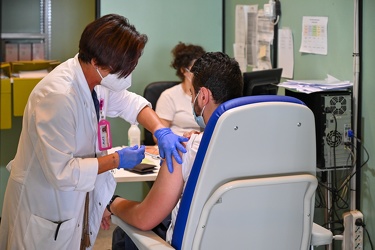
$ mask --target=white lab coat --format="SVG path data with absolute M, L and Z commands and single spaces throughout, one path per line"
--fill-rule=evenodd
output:
M 76 55 L 57 67 L 36 86 L 30 96 L 24 112 L 22 130 L 16 155 L 7 167 L 11 171 L 5 194 L 0 229 L 0 249 L 34 249 L 38 250 L 49 249 L 79 249 L 82 230 L 82 223 L 86 191 L 90 193 L 90 209 L 89 220 L 91 244 L 95 242 L 104 210 L 114 191 L 116 185 L 113 175 L 108 171 L 97 176 L 98 162 L 95 156 L 95 152 L 100 153 L 97 149 L 97 119 L 91 94 Z M 112 92 L 99 85 L 96 89 L 99 98 L 104 100 L 104 115 L 111 117 L 121 117 L 131 123 L 135 123 L 137 115 L 146 105 L 150 105 L 143 97 L 127 91 L 119 92 Z M 56 230 L 60 221 L 60 230 Z

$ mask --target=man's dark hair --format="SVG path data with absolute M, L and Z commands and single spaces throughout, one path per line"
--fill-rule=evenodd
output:
M 198 59 L 195 62 L 191 70 L 194 75 L 193 80 L 193 86 L 196 93 L 198 92 L 201 87 L 206 87 L 212 92 L 213 98 L 217 103 L 222 103 L 228 100 L 242 96 L 243 90 L 243 77 L 238 63 L 236 60 L 221 52 L 208 52 Z
M 114 14 L 108 14 L 98 19 L 87 25 L 82 34 L 79 44 L 79 59 L 86 63 L 90 63 L 92 59 L 96 60 L 98 66 L 108 69 L 113 74 L 118 74 L 122 77 L 128 76 L 135 68 L 148 40 L 147 36 L 138 32 L 134 26 L 129 23 L 128 19 L 122 16 Z

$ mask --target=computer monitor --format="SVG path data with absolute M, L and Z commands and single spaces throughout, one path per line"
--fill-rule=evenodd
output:
M 278 90 L 278 86 L 277 85 L 280 81 L 282 72 L 282 68 L 271 69 L 263 70 L 248 72 L 243 73 L 244 83 L 243 96 L 259 95 L 276 95 Z

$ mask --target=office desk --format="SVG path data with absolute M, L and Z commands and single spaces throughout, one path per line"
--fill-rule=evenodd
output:
M 135 173 L 122 169 L 116 169 L 110 171 L 114 174 L 114 175 L 116 182 L 140 182 L 151 181 L 155 181 L 156 178 L 158 173 L 160 161 L 156 160 L 151 157 L 147 155 L 146 155 L 145 159 L 141 162 L 144 163 L 153 164 L 157 166 L 153 173 L 149 174 L 139 174 Z M 158 151 L 157 147 L 153 146 L 146 146 L 146 151 L 154 154 L 158 152 Z M 108 149 L 108 154 L 112 153 L 122 148 L 120 147 L 116 147 L 109 150 Z

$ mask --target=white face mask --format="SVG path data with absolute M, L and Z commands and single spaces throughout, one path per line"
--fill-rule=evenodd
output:
M 131 75 L 125 78 L 118 78 L 120 77 L 116 74 L 109 74 L 103 78 L 101 74 L 98 69 L 97 67 L 96 69 L 97 71 L 102 80 L 100 84 L 105 87 L 115 92 L 118 92 L 126 89 L 130 87 L 131 85 Z

